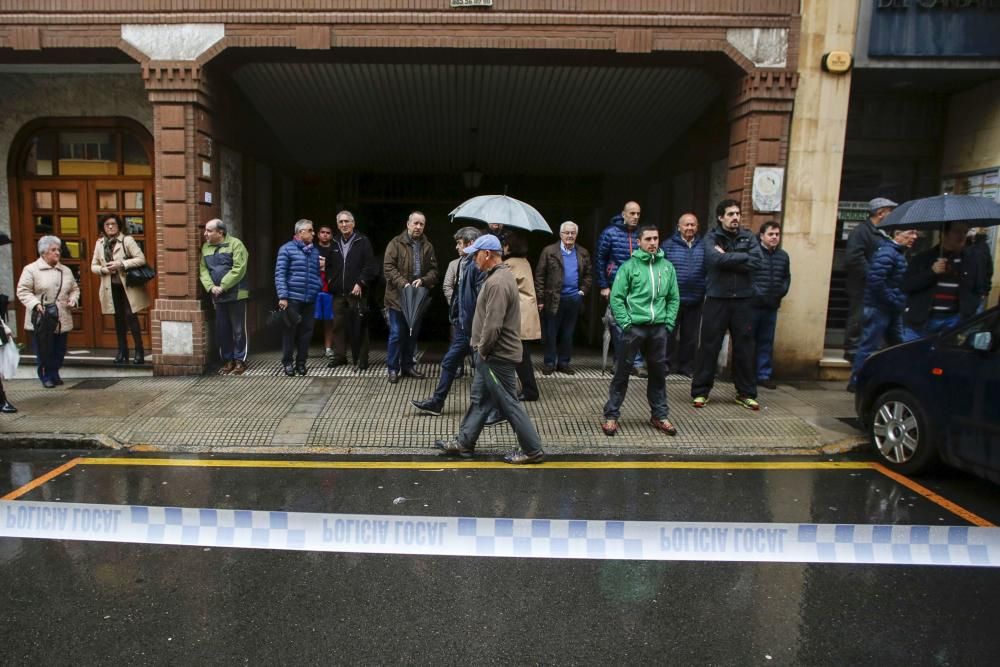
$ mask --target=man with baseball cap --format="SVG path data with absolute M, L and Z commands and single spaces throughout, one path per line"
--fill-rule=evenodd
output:
M 477 299 L 472 325 L 471 344 L 476 358 L 475 373 L 470 393 L 470 403 L 457 434 L 446 441 L 438 440 L 433 444 L 445 455 L 471 457 L 480 434 L 494 408 L 507 419 L 518 440 L 521 449 L 505 456 L 504 461 L 513 464 L 534 464 L 544 461 L 544 452 L 537 432 L 521 403 L 517 401 L 517 387 L 516 368 L 522 357 L 519 296 L 515 278 L 502 262 L 500 240 L 491 233 L 478 238 L 463 251 L 471 255 L 477 266 L 486 276 Z
M 857 225 L 851 232 L 847 241 L 845 255 L 845 267 L 847 274 L 847 293 L 849 305 L 844 347 L 844 358 L 853 362 L 861 333 L 866 276 L 869 264 L 873 255 L 880 245 L 888 239 L 887 235 L 875 226 L 899 205 L 890 199 L 880 197 L 872 199 L 868 204 L 869 219 Z

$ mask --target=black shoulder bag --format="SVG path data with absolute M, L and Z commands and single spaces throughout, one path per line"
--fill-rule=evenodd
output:
M 141 266 L 132 268 L 126 270 L 125 279 L 126 286 L 131 287 L 141 287 L 154 278 L 156 274 L 155 269 L 147 263 Z M 131 259 L 125 241 L 125 236 L 123 239 L 123 248 L 126 259 Z

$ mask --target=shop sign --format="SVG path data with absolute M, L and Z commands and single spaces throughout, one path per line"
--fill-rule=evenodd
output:
M 1000 40 L 995 39 L 1000 32 L 1000 0 L 873 0 L 869 48 L 869 56 L 898 57 L 956 57 L 991 58 L 1000 57 Z
M 493 7 L 493 0 L 450 0 L 451 7 L 454 8 L 477 7 Z
M 857 225 L 869 219 L 868 203 L 859 201 L 839 201 L 838 206 L 837 218 L 840 225 L 840 240 L 846 241 L 850 234 Z

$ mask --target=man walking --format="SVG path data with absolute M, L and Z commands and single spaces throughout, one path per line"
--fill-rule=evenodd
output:
M 666 258 L 675 268 L 680 294 L 680 305 L 676 325 L 668 337 L 668 371 L 691 377 L 695 366 L 705 293 L 705 256 L 702 237 L 698 235 L 698 221 L 695 215 L 686 212 L 678 220 L 676 232 L 664 242 L 662 247 Z
M 875 226 L 899 205 L 890 199 L 880 197 L 873 199 L 868 203 L 869 219 L 857 225 L 851 232 L 847 241 L 845 253 L 845 266 L 847 274 L 848 315 L 845 333 L 844 358 L 849 361 L 853 361 L 861 334 L 867 275 L 869 264 L 873 255 L 883 242 L 888 238 L 885 233 Z
M 693 407 L 702 408 L 707 404 L 714 384 L 717 360 L 726 331 L 730 332 L 733 348 L 732 371 L 737 394 L 736 402 L 747 409 L 759 410 L 756 387 L 751 297 L 753 297 L 752 274 L 759 261 L 750 253 L 757 242 L 752 234 L 740 226 L 741 214 L 739 202 L 728 198 L 716 206 L 717 226 L 704 240 L 706 275 L 706 289 L 700 345 L 691 390 Z
M 790 288 L 790 259 L 786 252 L 778 247 L 781 239 L 781 227 L 776 221 L 767 221 L 761 226 L 758 236 L 759 244 L 752 249 L 758 261 L 758 265 L 753 272 L 753 333 L 755 342 L 756 376 L 757 384 L 769 389 L 776 389 L 777 385 L 771 380 L 773 372 L 772 362 L 777 313 L 782 300 Z
M 622 212 L 611 219 L 610 224 L 602 232 L 598 240 L 595 260 L 596 266 L 597 280 L 601 295 L 605 301 L 609 300 L 612 285 L 619 267 L 631 258 L 632 254 L 639 244 L 638 230 L 641 208 L 637 202 L 631 201 L 625 203 Z M 647 376 L 640 357 L 636 357 L 632 374 L 642 377 Z M 621 331 L 613 323 L 610 330 L 613 346 L 618 350 Z
M 543 248 L 537 263 L 534 276 L 538 307 L 543 316 L 544 356 L 543 375 L 550 375 L 556 370 L 571 375 L 576 374 L 571 365 L 574 332 L 583 301 L 589 292 L 592 282 L 589 251 L 577 244 L 578 227 L 573 221 L 565 221 L 560 227 L 560 241 Z
M 892 239 L 886 239 L 871 258 L 864 294 L 864 305 L 862 334 L 852 366 L 852 374 L 846 391 L 854 392 L 858 372 L 868 357 L 879 349 L 883 341 L 892 346 L 903 342 L 902 314 L 906 304 L 906 296 L 901 287 L 907 267 L 905 253 L 914 243 L 919 234 L 915 230 L 894 229 Z
M 314 306 L 316 297 L 322 287 L 320 275 L 319 252 L 313 244 L 314 228 L 311 220 L 301 219 L 295 223 L 293 239 L 280 247 L 278 251 L 275 272 L 275 284 L 279 310 L 289 311 L 288 322 L 282 332 L 282 365 L 286 376 L 305 375 L 308 350 L 314 327 Z
M 464 251 L 473 256 L 477 266 L 486 276 L 478 297 L 473 320 L 471 342 L 476 357 L 475 374 L 471 389 L 470 405 L 462 421 L 457 435 L 447 441 L 437 440 L 434 444 L 444 455 L 471 457 L 478 439 L 491 411 L 496 410 L 507 420 L 517 437 L 521 449 L 504 456 L 505 462 L 512 464 L 534 464 L 544 461 L 544 453 L 537 431 L 517 397 L 516 365 L 521 361 L 520 318 L 519 294 L 514 277 L 502 262 L 500 240 L 488 234 L 479 237 Z
M 349 210 L 338 212 L 336 222 L 339 235 L 332 243 L 327 262 L 326 274 L 329 290 L 333 300 L 332 307 L 333 312 L 332 333 L 333 351 L 328 367 L 346 366 L 348 343 L 352 353 L 352 363 L 359 371 L 367 370 L 369 361 L 369 335 L 366 316 L 368 308 L 368 289 L 379 273 L 370 239 L 355 230 L 355 218 Z
M 485 276 L 479 269 L 472 255 L 465 254 L 465 249 L 471 246 L 481 234 L 475 227 L 464 227 L 455 233 L 456 247 L 461 249 L 463 255 L 458 266 L 458 282 L 449 305 L 449 318 L 453 327 L 453 335 L 449 347 L 440 364 L 440 378 L 432 396 L 423 400 L 411 400 L 411 404 L 419 410 L 437 416 L 441 414 L 452 383 L 457 376 L 471 350 L 470 346 L 472 327 L 478 295 Z
M 915 256 L 909 263 L 901 285 L 906 297 L 906 307 L 903 316 L 903 341 L 915 340 L 955 326 L 976 314 L 983 299 L 989 293 L 990 258 L 979 253 L 975 247 L 965 245 L 969 225 L 961 222 L 953 222 L 945 225 L 940 244 Z
M 680 300 L 675 270 L 659 247 L 659 233 L 655 226 L 645 225 L 640 228 L 639 247 L 617 273 L 610 297 L 610 307 L 616 322 L 622 331 L 621 344 L 616 353 L 615 373 L 609 389 L 609 398 L 604 407 L 602 429 L 607 436 L 617 434 L 621 407 L 627 391 L 632 362 L 637 352 L 641 352 L 646 360 L 648 372 L 647 397 L 651 413 L 650 423 L 656 429 L 673 437 L 678 432 L 668 418 L 669 410 L 666 391 L 666 351 L 668 332 L 674 328 Z
M 383 269 L 386 285 L 384 304 L 387 309 L 390 329 L 387 356 L 388 382 L 396 384 L 400 374 L 421 379 L 426 376 L 414 368 L 414 355 L 416 343 L 416 331 L 412 337 L 400 306 L 400 290 L 420 286 L 432 290 L 437 283 L 438 271 L 434 248 L 425 236 L 426 219 L 423 213 L 414 210 L 408 217 L 405 231 L 390 241 L 384 254 Z
M 239 239 L 229 235 L 226 224 L 221 219 L 212 219 L 206 223 L 204 233 L 205 242 L 201 249 L 201 262 L 199 268 L 200 282 L 207 293 L 211 295 L 215 311 L 215 333 L 223 366 L 221 374 L 242 375 L 247 368 L 248 340 L 246 330 L 246 319 L 248 292 L 246 281 L 248 254 L 246 247 Z

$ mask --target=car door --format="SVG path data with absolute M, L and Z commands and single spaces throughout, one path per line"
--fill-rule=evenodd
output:
M 948 416 L 945 427 L 950 453 L 964 464 L 1000 471 L 1000 402 L 997 398 L 1000 394 L 1000 311 L 994 311 L 941 338 L 940 361 L 932 372 L 941 374 L 946 395 L 939 397 L 948 404 Z M 985 339 L 977 334 L 988 334 L 992 339 L 987 350 L 975 349 L 976 342 L 982 345 Z

